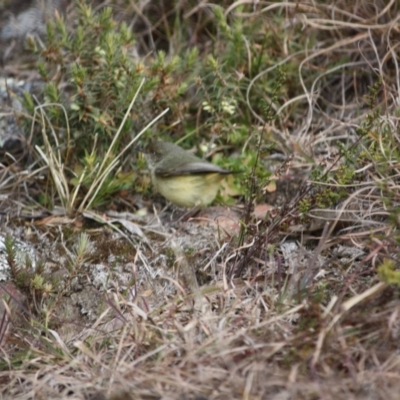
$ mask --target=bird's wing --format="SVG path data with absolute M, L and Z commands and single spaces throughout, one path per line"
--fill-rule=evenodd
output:
M 168 170 L 155 168 L 155 174 L 163 176 L 171 176 L 186 175 L 197 174 L 214 173 L 227 174 L 231 174 L 231 171 L 229 171 L 213 164 L 206 162 L 199 161 L 195 162 L 183 163 Z

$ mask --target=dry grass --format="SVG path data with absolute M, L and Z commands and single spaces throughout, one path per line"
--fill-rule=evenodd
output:
M 147 311 L 138 297 L 134 304 L 120 300 L 119 306 L 125 309 L 112 322 L 104 323 L 116 311 L 109 307 L 90 328 L 84 328 L 76 340 L 65 344 L 55 331 L 49 331 L 41 344 L 31 343 L 32 358 L 22 363 L 22 367 L 1 375 L 7 378 L 7 395 L 11 398 L 28 398 L 39 394 L 44 398 L 83 398 L 97 389 L 108 395 L 126 392 L 126 398 L 202 398 L 278 398 L 338 398 L 342 397 L 361 398 L 372 392 L 371 398 L 397 398 L 397 366 L 399 359 L 396 353 L 398 337 L 398 305 L 386 298 L 394 295 L 393 290 L 380 283 L 342 303 L 335 295 L 326 307 L 305 300 L 297 305 L 280 303 L 276 292 L 261 285 L 242 282 L 239 287 L 225 291 L 215 288 L 213 295 L 205 296 L 202 306 L 194 307 L 189 297 L 164 302 L 162 307 Z
M 245 21 L 275 17 L 277 22 L 269 22 L 277 37 L 277 50 L 284 56 L 281 63 L 295 65 L 302 93 L 293 85 L 293 97 L 272 105 L 279 115 L 277 122 L 265 121 L 248 99 L 257 81 L 273 71 L 275 65 L 254 77 L 247 89 L 248 103 L 254 118 L 254 129 L 271 131 L 281 154 L 293 156 L 285 171 L 308 170 L 316 162 L 325 171 L 339 171 L 347 157 L 354 157 L 355 179 L 344 185 L 332 179 L 320 184 L 333 190 L 347 189 L 347 197 L 334 207 L 318 209 L 316 201 L 306 219 L 299 218 L 301 201 L 316 195 L 315 186 L 304 187 L 292 196 L 292 200 L 265 221 L 252 221 L 249 205 L 246 230 L 239 245 L 215 240 L 213 231 L 188 221 L 176 234 L 170 234 L 169 223 L 147 224 L 150 243 L 122 244 L 104 228 L 96 239 L 97 232 L 90 230 L 92 244 L 98 251 L 88 262 L 69 258 L 69 281 L 54 296 L 54 302 L 28 305 L 8 288 L 8 301 L 4 301 L 4 321 L 0 320 L 1 346 L 0 397 L 6 399 L 276 399 L 397 399 L 400 388 L 400 314 L 398 280 L 380 280 L 377 270 L 389 262 L 398 268 L 399 250 L 397 233 L 399 198 L 399 61 L 398 42 L 400 11 L 398 1 L 387 2 L 336 1 L 329 4 L 290 2 L 258 3 L 253 12 L 239 10 L 240 1 L 224 8 L 226 16 L 235 13 Z M 59 244 L 64 250 L 72 245 L 63 230 L 17 222 L 3 218 L 4 231 L 31 241 L 48 241 L 48 258 L 57 257 L 62 252 L 50 245 Z M 10 181 L 29 199 L 29 188 L 20 184 L 27 172 L 4 167 L 0 174 L 0 189 L 10 195 L 2 204 L 11 208 Z M 68 297 L 93 284 L 91 314 L 78 317 L 67 310 Z M 106 283 L 93 283 L 100 275 L 97 267 L 104 259 Z M 340 155 L 340 143 L 358 148 L 351 154 Z M 184 14 L 188 18 L 198 10 L 212 5 L 202 3 Z M 380 79 L 382 83 L 373 96 L 367 86 L 373 86 Z M 374 98 L 372 107 L 366 106 L 368 95 Z M 118 254 L 117 261 L 108 259 L 114 250 Z M 300 43 L 295 53 L 289 43 Z M 120 272 L 132 277 L 123 281 Z M 81 229 L 75 218 L 73 228 Z

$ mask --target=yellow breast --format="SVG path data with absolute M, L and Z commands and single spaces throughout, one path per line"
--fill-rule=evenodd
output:
M 168 200 L 178 206 L 190 208 L 197 206 L 204 207 L 211 203 L 215 198 L 224 175 L 217 173 L 209 173 L 205 174 L 196 174 L 164 177 L 153 174 L 152 177 L 153 183 L 157 190 Z

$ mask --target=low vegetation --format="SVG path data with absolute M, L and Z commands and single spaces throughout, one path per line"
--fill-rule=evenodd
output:
M 39 90 L 9 93 L 20 106 L 11 110 L 17 126 L 25 133 L 23 157 L 0 153 L 0 223 L 8 280 L 0 284 L 0 397 L 18 399 L 48 398 L 107 399 L 362 399 L 397 399 L 399 390 L 399 238 L 399 97 L 397 36 L 400 11 L 398 2 L 291 1 L 287 2 L 141 2 L 115 0 L 104 3 L 77 1 L 48 21 L 46 36 L 27 36 L 25 43 Z M 221 166 L 242 172 L 226 180 L 214 206 L 192 219 L 179 218 L 178 212 L 152 191 L 149 175 L 140 148 L 153 139 L 172 141 Z

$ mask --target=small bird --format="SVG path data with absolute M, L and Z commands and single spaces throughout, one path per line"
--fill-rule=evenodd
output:
M 143 151 L 150 171 L 153 184 L 158 192 L 171 202 L 176 205 L 189 208 L 198 207 L 204 207 L 211 203 L 215 198 L 219 189 L 221 181 L 228 175 L 235 173 L 203 160 L 185 150 L 179 146 L 169 142 L 157 141 L 149 144 Z

